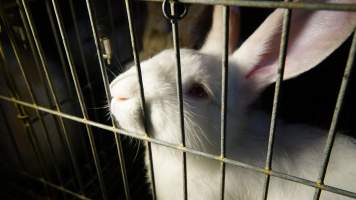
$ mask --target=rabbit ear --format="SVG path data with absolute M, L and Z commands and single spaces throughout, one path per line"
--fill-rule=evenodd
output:
M 211 29 L 207 35 L 204 45 L 201 47 L 200 52 L 208 54 L 215 54 L 220 55 L 223 51 L 224 40 L 224 36 L 223 32 L 224 30 L 223 17 L 223 12 L 224 6 L 214 6 L 213 12 Z M 231 53 L 236 49 L 237 43 L 239 39 L 240 25 L 240 12 L 238 7 L 230 7 L 229 20 L 229 53 Z
M 356 13 L 339 11 L 311 11 L 296 9 L 292 11 L 285 67 L 284 79 L 289 79 L 309 70 L 318 64 L 323 60 L 344 42 L 354 30 L 356 25 Z M 275 81 L 277 73 L 279 49 L 284 9 L 276 9 L 260 26 L 242 45 L 238 50 L 234 52 L 230 59 L 237 64 L 237 66 L 246 79 L 254 81 L 253 85 L 260 89 L 265 87 Z M 343 3 L 355 3 L 355 0 L 343 0 Z M 341 1 L 334 0 L 338 3 Z

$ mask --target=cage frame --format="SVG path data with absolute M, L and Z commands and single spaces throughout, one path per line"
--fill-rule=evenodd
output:
M 129 189 L 121 141 L 120 137 L 124 135 L 144 141 L 148 146 L 153 199 L 157 198 L 154 177 L 151 143 L 161 145 L 173 149 L 181 151 L 183 156 L 182 162 L 183 170 L 183 187 L 184 199 L 188 199 L 187 184 L 186 153 L 193 154 L 221 162 L 221 192 L 220 199 L 224 200 L 225 178 L 225 165 L 229 164 L 254 171 L 265 175 L 264 189 L 262 199 L 267 199 L 269 182 L 271 176 L 313 187 L 315 191 L 313 199 L 318 200 L 322 191 L 328 191 L 356 199 L 356 192 L 352 192 L 324 184 L 324 180 L 335 137 L 337 125 L 355 57 L 356 49 L 356 30 L 353 31 L 352 42 L 337 98 L 334 111 L 322 157 L 322 162 L 317 180 L 313 181 L 272 170 L 273 144 L 278 114 L 278 104 L 282 87 L 283 77 L 291 15 L 294 9 L 323 10 L 351 11 L 356 13 L 356 4 L 317 3 L 311 2 L 296 2 L 287 0 L 283 2 L 269 1 L 237 0 L 139 0 L 136 1 L 156 1 L 164 3 L 168 1 L 172 14 L 175 15 L 174 8 L 178 3 L 184 3 L 218 5 L 224 5 L 223 17 L 224 31 L 224 46 L 222 50 L 222 72 L 221 119 L 220 156 L 198 151 L 185 146 L 185 142 L 182 89 L 180 69 L 180 52 L 178 31 L 179 27 L 179 19 L 171 19 L 173 43 L 176 57 L 177 77 L 177 98 L 179 102 L 179 110 L 181 133 L 181 144 L 173 144 L 150 137 L 147 128 L 145 95 L 135 33 L 132 5 L 130 0 L 125 0 L 133 56 L 137 73 L 137 78 L 140 88 L 141 109 L 144 117 L 145 137 L 119 129 L 112 117 L 111 126 L 93 121 L 89 119 L 72 56 L 69 47 L 57 0 L 51 0 L 55 18 L 56 25 L 59 30 L 58 42 L 62 41 L 65 52 L 61 60 L 67 59 L 68 64 L 75 87 L 75 92 L 79 101 L 82 117 L 75 116 L 62 112 L 54 91 L 51 79 L 46 68 L 46 59 L 42 52 L 38 37 L 27 4 L 28 0 L 17 0 L 20 12 L 30 43 L 31 49 L 37 64 L 42 66 L 49 91 L 49 95 L 55 105 L 55 109 L 39 105 L 35 97 L 31 97 L 32 102 L 27 102 L 20 100 L 11 76 L 6 70 L 6 59 L 3 52 L 3 46 L 0 40 L 1 66 L 11 92 L 10 96 L 0 94 L 0 99 L 14 104 L 29 136 L 32 136 L 33 129 L 28 119 L 25 108 L 30 108 L 36 111 L 37 117 L 41 121 L 42 116 L 41 112 L 49 114 L 56 118 L 64 133 L 65 140 L 71 155 L 70 144 L 66 135 L 63 119 L 71 120 L 82 124 L 86 127 L 103 199 L 107 199 L 100 163 L 93 137 L 92 126 L 114 133 L 121 173 L 123 177 L 124 189 L 126 199 L 131 199 Z M 264 169 L 234 160 L 225 157 L 227 95 L 228 56 L 229 6 L 276 8 L 285 8 L 278 64 L 278 75 L 275 86 L 266 160 Z M 94 41 L 107 101 L 111 100 L 109 93 L 109 83 L 96 23 L 92 0 L 86 0 L 88 16 Z M 63 184 L 59 185 L 47 181 L 45 173 L 40 177 L 34 177 L 22 171 L 18 173 L 31 179 L 36 180 L 44 184 L 46 188 L 50 187 L 77 198 L 82 199 L 90 199 L 83 194 L 74 192 L 65 188 Z M 22 70 L 21 58 L 17 54 L 16 46 L 12 41 L 12 34 L 6 24 L 4 13 L 0 12 L 3 30 L 7 33 L 19 66 Z M 81 176 L 76 166 L 73 154 L 70 159 L 80 186 Z M 31 85 L 27 79 L 25 71 L 21 70 L 28 89 L 31 95 Z M 38 163 L 42 159 L 39 150 L 35 150 L 38 155 Z M 30 138 L 35 148 L 37 138 Z M 78 25 L 75 23 L 76 33 L 78 38 Z M 71 11 L 75 22 L 73 6 L 71 6 Z M 81 59 L 85 60 L 81 54 Z

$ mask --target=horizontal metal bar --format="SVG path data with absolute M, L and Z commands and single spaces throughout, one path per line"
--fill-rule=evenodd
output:
M 266 174 L 279 178 L 299 183 L 316 188 L 323 190 L 346 196 L 353 198 L 356 198 L 356 193 L 344 190 L 334 187 L 322 184 L 298 177 L 283 173 L 275 171 L 269 171 L 262 168 L 251 165 L 238 161 L 226 158 L 222 158 L 220 155 L 216 155 L 203 152 L 189 148 L 152 138 L 146 135 L 138 134 L 126 131 L 93 121 L 53 110 L 34 104 L 12 98 L 6 96 L 0 95 L 0 99 L 6 101 L 11 102 L 27 107 L 59 116 L 74 121 L 106 130 L 113 133 L 125 135 L 130 137 L 160 145 L 170 148 L 178 150 L 218 161 L 233 165 L 239 167 L 251 170 L 259 173 Z
M 345 190 L 331 186 L 326 185 L 315 182 L 301 178 L 294 176 L 290 175 L 275 171 L 270 171 L 270 175 L 276 177 L 286 180 L 292 181 L 298 183 L 299 183 L 313 187 L 319 189 L 327 191 L 349 197 L 355 199 L 356 199 L 356 193 Z
M 185 3 L 197 4 L 220 5 L 224 5 L 237 6 L 246 7 L 269 8 L 279 8 L 296 9 L 319 10 L 324 10 L 347 11 L 356 11 L 356 4 L 349 4 L 331 3 L 309 2 L 286 2 L 268 1 L 246 0 L 181 0 L 178 2 Z M 137 1 L 160 2 L 164 0 L 135 0 Z
M 40 119 L 36 116 L 29 116 L 29 122 L 32 123 L 37 123 L 39 120 Z M 64 100 L 59 102 L 60 106 L 61 105 L 72 103 L 73 102 L 67 99 Z M 55 105 L 51 105 L 50 109 L 51 109 L 55 110 L 56 108 L 56 106 Z M 47 113 L 43 113 L 42 115 L 44 118 L 50 114 Z

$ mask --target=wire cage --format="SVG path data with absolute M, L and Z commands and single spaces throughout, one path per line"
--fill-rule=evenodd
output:
M 30 0 L 22 0 L 12 1 L 2 0 L 0 6 L 0 43 L 1 91 L 0 95 L 1 142 L 1 173 L 4 178 L 0 196 L 5 199 L 156 199 L 151 143 L 160 145 L 183 152 L 183 197 L 188 200 L 187 167 L 187 153 L 221 162 L 221 172 L 220 197 L 224 200 L 225 170 L 227 164 L 262 174 L 265 178 L 262 199 L 268 199 L 270 177 L 274 177 L 312 187 L 316 190 L 313 199 L 319 199 L 323 190 L 356 199 L 356 192 L 342 189 L 324 184 L 325 175 L 340 118 L 341 108 L 344 100 L 354 60 L 356 44 L 356 33 L 353 34 L 344 72 L 335 107 L 331 122 L 324 152 L 318 180 L 311 180 L 272 170 L 273 144 L 279 107 L 285 108 L 279 101 L 283 77 L 290 20 L 293 9 L 356 11 L 356 4 L 338 4 L 332 3 L 288 1 L 218 0 L 211 1 L 207 0 L 158 1 L 171 27 L 173 46 L 176 57 L 177 75 L 177 86 L 182 144 L 174 144 L 156 139 L 148 135 L 142 136 L 122 130 L 115 123 L 114 119 L 98 105 L 105 106 L 110 101 L 109 82 L 122 70 L 116 66 L 133 61 L 138 73 L 138 81 L 143 115 L 147 114 L 145 106 L 145 92 L 141 72 L 139 51 L 143 43 L 135 35 L 142 35 L 144 27 L 136 11 L 145 12 L 142 1 L 98 2 L 87 0 L 82 2 L 49 0 L 42 1 Z M 235 160 L 226 157 L 226 131 L 227 95 L 229 11 L 231 5 L 243 8 L 285 8 L 279 58 L 278 77 L 273 92 L 273 100 L 267 154 L 264 168 L 259 167 Z M 224 46 L 222 59 L 221 132 L 221 151 L 218 156 L 186 147 L 185 141 L 180 53 L 179 23 L 185 16 L 187 9 L 184 4 L 224 5 Z M 143 149 L 130 138 L 146 143 L 150 166 L 151 188 L 145 181 L 145 170 L 143 170 Z M 125 40 L 117 41 L 115 30 L 122 28 Z M 120 17 L 114 17 L 114 8 L 118 9 Z M 126 50 L 117 54 L 122 49 Z M 114 43 L 119 44 L 117 48 Z

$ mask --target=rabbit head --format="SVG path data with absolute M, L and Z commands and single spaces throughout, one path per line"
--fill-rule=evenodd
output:
M 196 148 L 215 152 L 219 150 L 221 97 L 221 73 L 222 31 L 222 16 L 221 7 L 216 6 L 214 10 L 212 29 L 209 33 L 205 43 L 200 50 L 180 49 L 181 61 L 182 87 L 187 145 Z M 276 9 L 253 34 L 235 51 L 229 56 L 228 99 L 227 112 L 229 121 L 228 130 L 239 130 L 239 119 L 246 111 L 248 106 L 261 91 L 265 87 L 275 81 L 277 72 L 279 49 L 284 9 Z M 354 29 L 356 24 L 356 16 L 351 12 L 293 10 L 288 44 L 284 79 L 292 78 L 314 67 L 323 60 L 347 39 Z M 180 143 L 181 133 L 179 119 L 176 80 L 176 59 L 174 50 L 165 50 L 156 56 L 141 63 L 143 84 L 145 93 L 148 125 L 148 134 L 158 139 L 174 143 Z M 112 98 L 111 111 L 118 122 L 121 128 L 131 131 L 144 133 L 140 103 L 140 93 L 136 69 L 132 67 L 113 81 L 110 86 Z M 345 0 L 341 3 L 349 3 L 355 0 Z
M 212 140 L 210 132 L 215 132 L 218 137 L 218 126 L 220 107 L 220 97 L 221 79 L 219 75 L 221 72 L 221 67 L 215 67 L 221 65 L 221 61 L 220 57 L 211 55 L 188 49 L 181 49 L 181 59 L 182 89 L 184 106 L 185 126 L 188 145 L 197 146 L 207 143 L 206 139 Z M 145 94 L 146 106 L 149 123 L 148 131 L 153 137 L 174 143 L 180 143 L 179 110 L 177 97 L 176 70 L 175 55 L 174 50 L 165 50 L 154 57 L 141 63 L 143 85 Z M 111 84 L 111 93 L 114 98 L 111 103 L 111 110 L 121 127 L 128 130 L 143 133 L 142 117 L 140 107 L 140 94 L 137 76 L 136 68 L 132 68 L 115 79 Z M 237 104 L 230 104 L 234 106 Z

